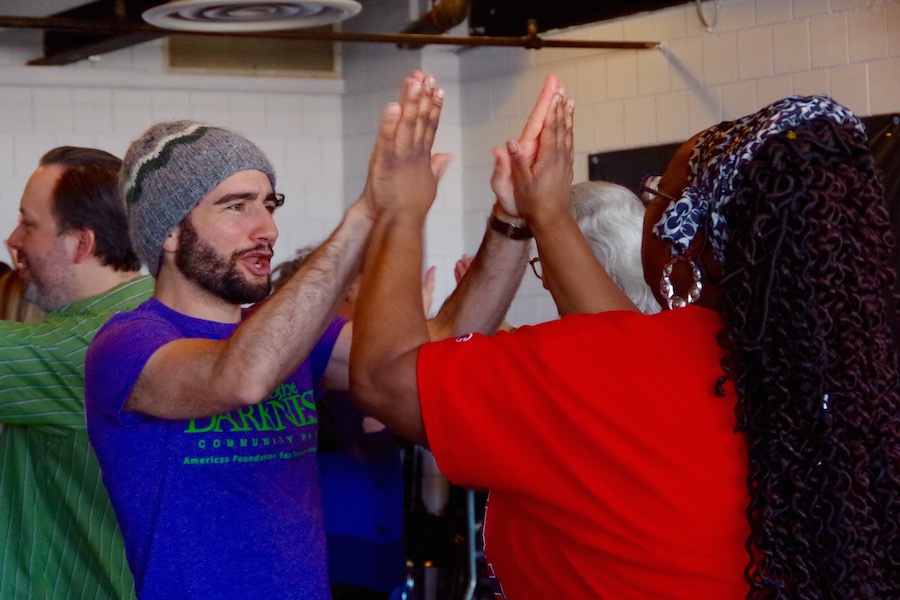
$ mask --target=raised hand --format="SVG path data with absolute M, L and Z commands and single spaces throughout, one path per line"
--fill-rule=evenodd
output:
M 407 210 L 427 212 L 435 197 L 437 182 L 449 162 L 449 156 L 441 154 L 432 156 L 431 151 L 440 116 L 443 99 L 443 90 L 435 85 L 434 78 L 417 71 L 405 79 L 400 103 L 390 103 L 383 112 L 378 135 L 369 166 L 369 173 L 364 199 L 373 215 L 385 210 Z
M 507 151 L 510 157 L 512 182 L 517 211 L 532 226 L 547 215 L 558 215 L 568 212 L 568 199 L 573 177 L 574 149 L 574 101 L 565 99 L 561 94 L 555 92 L 547 107 L 535 150 L 528 144 L 513 141 L 507 142 Z M 530 120 L 526 128 L 533 127 Z
M 548 74 L 545 79 L 544 85 L 534 107 L 528 118 L 521 134 L 517 142 L 520 155 L 526 162 L 533 162 L 539 147 L 539 137 L 543 128 L 546 117 L 555 96 L 564 94 L 564 88 L 554 74 Z M 512 217 L 517 217 L 521 216 L 516 204 L 511 173 L 510 157 L 506 148 L 493 148 L 493 153 L 495 164 L 490 183 L 492 189 L 498 202 L 505 213 Z
M 557 95 L 565 97 L 565 89 L 561 82 L 552 74 L 547 74 L 540 95 L 527 120 L 522 133 L 517 141 L 520 151 L 520 157 L 531 164 L 535 160 L 540 144 L 540 137 L 546 124 L 546 119 L 554 105 L 554 100 Z

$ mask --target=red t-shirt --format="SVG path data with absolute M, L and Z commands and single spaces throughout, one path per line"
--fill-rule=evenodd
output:
M 726 398 L 714 396 L 723 352 L 715 340 L 721 325 L 716 313 L 696 306 L 651 316 L 620 312 L 575 316 L 490 337 L 475 335 L 425 345 L 418 356 L 418 380 L 420 400 L 429 443 L 443 473 L 456 484 L 491 490 L 485 521 L 485 555 L 509 600 L 563 598 L 577 600 L 643 598 L 725 599 L 745 597 L 748 588 L 742 573 L 748 560 L 745 545 L 749 532 L 745 511 L 748 505 L 746 444 L 742 435 L 735 433 L 734 392 L 728 384 Z

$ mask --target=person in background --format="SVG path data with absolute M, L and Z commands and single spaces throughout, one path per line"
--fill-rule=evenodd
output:
M 5 426 L 0 439 L 0 495 L 4 509 L 0 524 L 0 599 L 59 599 L 84 598 L 117 600 L 134 596 L 132 577 L 126 562 L 122 537 L 86 433 L 83 396 L 84 358 L 87 346 L 99 327 L 116 312 L 133 308 L 149 296 L 153 281 L 139 274 L 139 262 L 128 238 L 124 207 L 115 184 L 121 160 L 106 152 L 90 148 L 60 147 L 47 152 L 25 186 L 20 205 L 19 223 L 7 241 L 13 255 L 20 264 L 16 272 L 25 286 L 23 297 L 47 312 L 44 320 L 33 324 L 0 321 L 0 421 Z
M 317 457 L 327 545 L 328 577 L 333 600 L 386 600 L 406 582 L 406 558 L 404 544 L 404 501 L 403 456 L 408 444 L 355 406 L 347 392 L 328 391 L 316 400 L 318 427 Z M 273 289 L 277 290 L 304 264 L 318 245 L 298 249 L 293 259 L 280 264 L 273 271 Z M 356 276 L 336 314 L 352 321 L 360 281 Z M 432 266 L 426 273 L 422 288 L 423 301 L 426 314 L 431 304 L 435 271 Z
M 596 259 L 606 270 L 611 279 L 622 289 L 640 311 L 646 314 L 654 314 L 660 311 L 661 307 L 654 297 L 651 289 L 644 280 L 641 262 L 641 243 L 644 212 L 644 207 L 639 198 L 627 188 L 610 182 L 600 181 L 588 181 L 571 185 L 569 208 L 581 232 L 586 239 Z M 529 261 L 533 274 L 548 288 L 549 274 L 543 272 L 539 256 Z M 465 254 L 455 265 L 454 275 L 458 284 L 474 257 Z M 511 332 L 516 328 L 504 320 L 499 329 Z
M 432 198 L 448 157 L 430 154 L 444 96 L 432 78 L 417 71 L 405 79 L 401 102 L 387 105 L 375 146 L 369 178 L 358 201 L 350 205 L 337 229 L 277 291 L 271 294 L 270 262 L 278 233 L 272 214 L 284 199 L 276 193 L 273 167 L 257 147 L 235 132 L 188 121 L 156 124 L 131 145 L 124 159 L 121 182 L 135 248 L 156 281 L 153 297 L 135 310 L 113 317 L 94 338 L 87 355 L 85 388 L 87 428 L 124 535 L 138 595 L 143 598 L 329 598 L 325 541 L 316 463 L 317 425 L 314 397 L 324 389 L 346 390 L 352 326 L 335 314 L 360 268 L 373 220 L 372 188 L 396 182 L 411 193 Z M 439 339 L 467 330 L 494 331 L 515 290 L 512 279 L 523 272 L 508 273 L 474 267 L 466 286 L 447 300 L 431 323 Z M 393 158 L 394 152 L 424 157 L 430 164 L 427 174 L 417 169 L 397 182 L 392 175 L 404 162 Z M 484 244 L 503 257 L 524 259 L 521 246 L 489 231 Z M 420 289 L 416 289 L 416 311 L 422 315 Z M 260 302 L 249 314 L 241 305 Z M 400 147 L 387 141 L 399 132 Z
M 884 295 L 895 277 L 890 265 L 892 242 L 880 184 L 861 120 L 824 96 L 786 98 L 742 119 L 710 127 L 682 145 L 648 194 L 642 251 L 645 279 L 666 310 L 651 316 L 627 311 L 628 299 L 597 262 L 567 207 L 572 174 L 571 104 L 555 94 L 535 151 L 508 142 L 516 208 L 535 238 L 554 299 L 568 317 L 498 336 L 470 335 L 431 344 L 413 301 L 421 264 L 422 231 L 429 204 L 399 186 L 375 188 L 376 215 L 357 308 L 350 388 L 370 412 L 394 430 L 431 447 L 443 472 L 457 484 L 491 489 L 485 524 L 485 554 L 507 598 L 897 598 L 900 590 L 900 390 Z M 488 251 L 475 261 L 496 262 Z
M 651 289 L 644 279 L 641 261 L 641 245 L 645 208 L 640 199 L 623 186 L 603 181 L 588 181 L 571 185 L 569 209 L 580 230 L 585 237 L 595 257 L 604 268 L 609 276 L 644 314 L 654 314 L 660 311 L 661 307 L 654 297 Z
M 20 277 L 20 264 L 16 257 L 16 252 L 6 244 L 13 261 L 14 268 L 2 263 L 5 269 L 0 269 L 0 320 L 6 320 L 27 323 L 37 322 L 43 319 L 44 313 L 38 306 L 22 297 L 25 291 L 25 280 Z

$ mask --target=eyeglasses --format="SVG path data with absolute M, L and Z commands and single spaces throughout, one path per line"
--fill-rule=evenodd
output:
M 648 175 L 643 177 L 640 183 L 641 199 L 645 207 L 651 203 L 654 197 L 658 196 L 668 200 L 671 202 L 677 202 L 677 199 L 658 190 L 658 185 L 661 178 L 659 175 Z
M 266 197 L 264 201 L 264 205 L 269 212 L 272 213 L 279 207 L 280 207 L 284 204 L 285 198 L 283 194 L 279 193 L 274 193 Z
M 540 257 L 535 257 L 529 260 L 529 264 L 536 277 L 542 281 L 542 270 L 540 261 Z

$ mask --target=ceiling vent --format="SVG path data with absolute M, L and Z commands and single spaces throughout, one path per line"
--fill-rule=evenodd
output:
M 354 0 L 280 0 L 276 1 L 260 0 L 177 0 L 150 8 L 141 14 L 145 21 L 158 27 L 171 30 L 227 33 L 270 31 L 316 27 L 345 20 L 359 13 L 361 5 Z
M 339 78 L 339 71 L 334 42 L 327 40 L 203 36 L 181 35 L 169 35 L 168 40 L 168 65 L 170 71 L 222 75 L 239 75 L 276 76 L 306 78 Z M 331 31 L 332 27 L 319 28 L 323 31 Z

